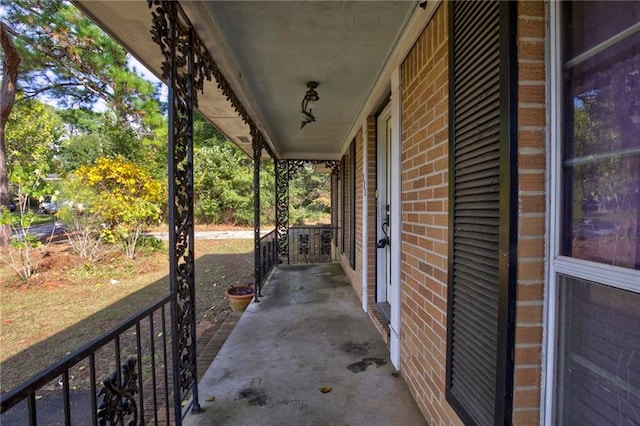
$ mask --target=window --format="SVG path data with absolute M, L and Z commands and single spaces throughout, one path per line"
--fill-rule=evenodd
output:
M 548 376 L 547 400 L 551 409 L 546 412 L 547 422 L 557 424 L 636 424 L 640 423 L 640 257 L 640 5 L 633 2 L 552 2 L 553 46 L 558 50 L 555 76 L 561 85 L 553 106 L 555 159 L 551 179 L 556 192 L 552 207 L 553 221 L 551 231 L 550 321 Z
M 564 3 L 565 43 L 563 47 L 564 103 L 563 119 L 564 128 L 562 167 L 564 198 L 563 202 L 562 255 L 628 268 L 640 269 L 640 235 L 638 202 L 640 178 L 640 34 L 637 29 L 629 36 L 624 33 L 640 21 L 640 7 L 639 3 L 627 4 L 617 2 L 589 3 Z
M 640 345 L 640 294 L 618 289 L 584 280 L 561 276 L 559 280 L 559 327 L 562 331 L 558 349 L 557 424 L 638 424 L 640 420 L 640 356 L 638 352 Z

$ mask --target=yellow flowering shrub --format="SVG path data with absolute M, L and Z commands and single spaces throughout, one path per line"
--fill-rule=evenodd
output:
M 107 229 L 114 235 L 116 240 L 123 244 L 125 251 L 129 257 L 133 257 L 135 253 L 135 246 L 140 235 L 149 225 L 160 221 L 162 212 L 160 206 L 164 197 L 164 193 L 162 185 L 151 177 L 144 169 L 137 165 L 121 158 L 99 158 L 94 165 L 80 167 L 74 174 L 76 178 L 87 188 L 92 190 L 94 195 L 87 207 L 88 211 L 101 217 L 105 220 Z

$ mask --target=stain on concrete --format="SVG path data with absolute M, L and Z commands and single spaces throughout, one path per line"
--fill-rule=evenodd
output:
M 367 355 L 369 351 L 369 342 L 359 343 L 349 342 L 341 345 L 342 351 L 359 356 Z
M 267 394 L 262 390 L 249 387 L 243 389 L 239 392 L 238 399 L 247 399 L 248 405 L 255 406 L 262 406 L 266 405 L 267 401 Z
M 308 405 L 302 400 L 298 399 L 295 399 L 291 400 L 285 400 L 279 401 L 277 402 L 283 405 L 291 405 L 295 407 L 297 409 L 301 410 L 305 409 Z
M 387 361 L 381 358 L 363 358 L 362 361 L 357 362 L 352 364 L 346 367 L 354 373 L 364 372 L 369 366 L 374 364 L 378 367 L 386 365 Z
M 276 334 L 277 339 L 282 337 L 286 334 L 291 331 L 289 328 L 285 328 L 281 330 Z

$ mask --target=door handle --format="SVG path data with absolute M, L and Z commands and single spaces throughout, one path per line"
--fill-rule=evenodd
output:
M 382 224 L 382 231 L 384 235 L 384 237 L 379 240 L 376 245 L 376 248 L 380 249 L 385 247 L 390 244 L 390 240 L 388 235 L 389 219 L 389 211 L 390 207 L 388 203 L 386 206 L 386 217 L 383 223 Z

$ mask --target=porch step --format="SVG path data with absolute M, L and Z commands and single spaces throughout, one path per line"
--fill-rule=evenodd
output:
M 373 323 L 375 327 L 381 335 L 386 346 L 389 348 L 390 344 L 390 331 L 389 322 L 386 316 L 382 311 L 378 305 L 374 303 L 369 305 L 368 314 Z

